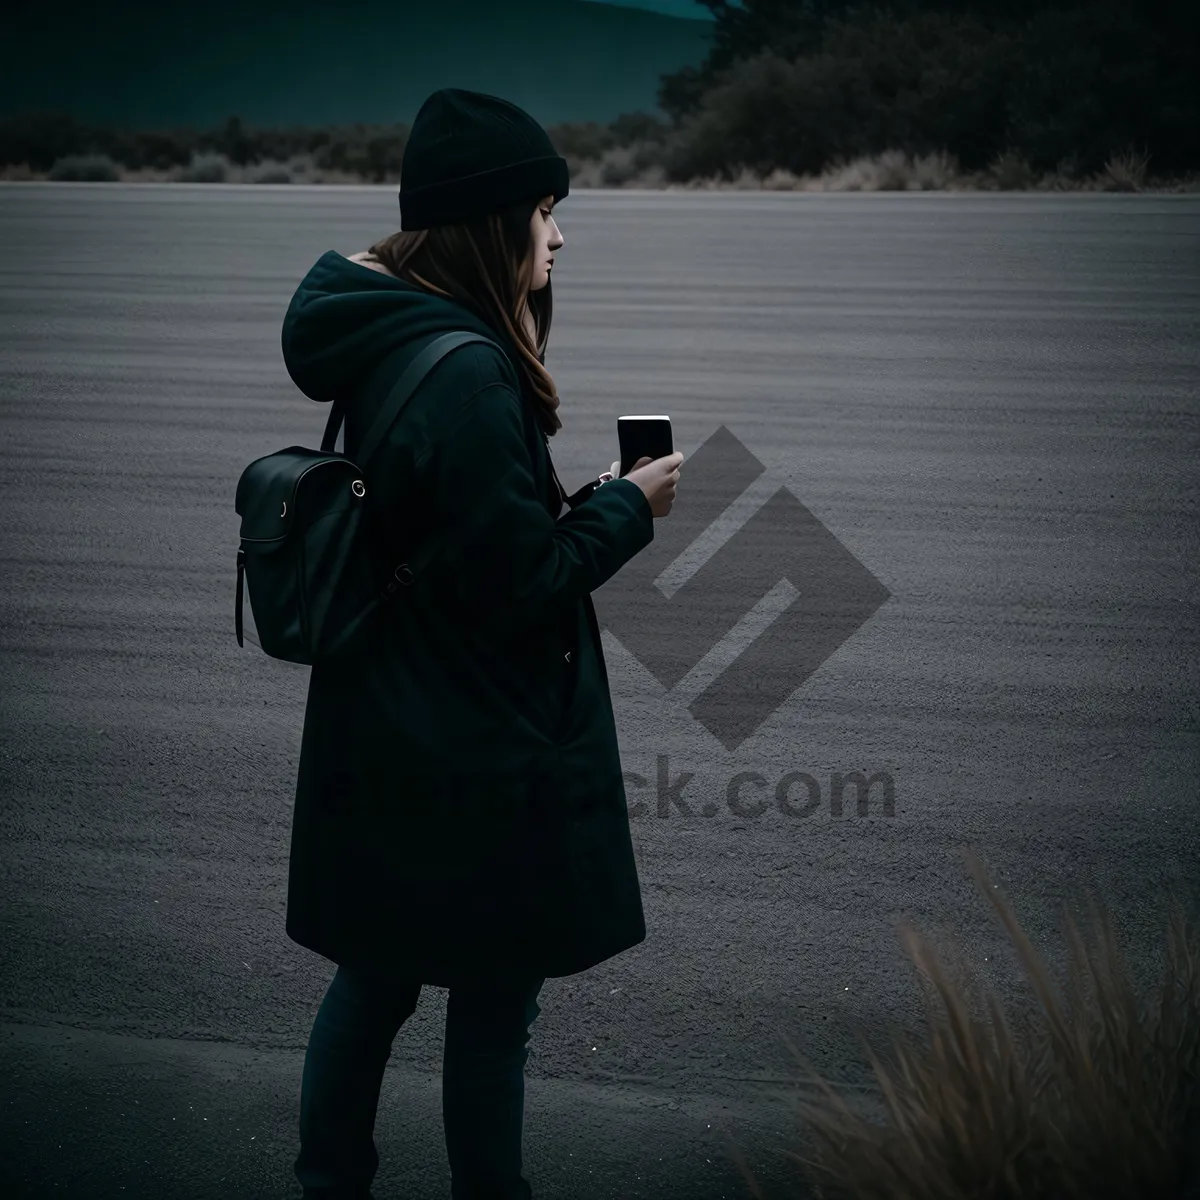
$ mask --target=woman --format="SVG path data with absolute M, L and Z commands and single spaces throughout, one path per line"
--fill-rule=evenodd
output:
M 395 1033 L 415 1008 L 422 983 L 449 988 L 443 1071 L 443 1113 L 454 1200 L 531 1196 L 520 1165 L 526 1047 L 543 979 L 578 973 L 644 940 L 645 928 L 602 648 L 590 594 L 653 539 L 653 521 L 670 513 L 683 455 L 643 460 L 624 478 L 593 481 L 568 498 L 549 461 L 549 436 L 562 427 L 554 383 L 543 365 L 551 318 L 550 259 L 564 245 L 552 209 L 568 192 L 567 168 L 542 128 L 524 111 L 494 96 L 448 88 L 430 96 L 414 121 L 402 163 L 401 231 L 353 257 L 325 253 L 301 283 L 285 317 L 282 350 L 293 381 L 315 401 L 347 397 L 344 452 L 351 458 L 392 385 L 429 340 L 449 330 L 476 330 L 498 345 L 468 344 L 445 356 L 416 391 L 368 468 L 368 512 L 388 570 L 416 543 L 440 550 L 352 655 L 311 670 L 293 816 L 287 919 L 288 937 L 339 965 L 313 1025 L 303 1073 L 297 1176 L 307 1196 L 366 1196 L 379 1163 L 372 1132 L 382 1078 Z

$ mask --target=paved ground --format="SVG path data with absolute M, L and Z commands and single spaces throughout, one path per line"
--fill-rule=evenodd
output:
M 906 916 L 944 943 L 953 935 L 1008 1000 L 1025 999 L 1012 953 L 960 860 L 960 846 L 975 845 L 1046 955 L 1061 964 L 1060 909 L 1089 887 L 1109 900 L 1135 967 L 1149 979 L 1169 888 L 1198 910 L 1198 386 L 1200 369 L 1200 201 L 1193 197 L 575 193 L 563 203 L 550 352 L 566 425 L 553 451 L 571 490 L 614 459 L 617 414 L 669 411 L 679 448 L 710 468 L 682 481 L 671 528 L 697 534 L 642 606 L 609 584 L 598 593 L 626 769 L 649 782 L 629 795 L 650 802 L 632 822 L 650 932 L 645 944 L 580 976 L 546 983 L 528 1065 L 527 1171 L 539 1198 L 749 1196 L 714 1129 L 728 1118 L 776 1199 L 797 1176 L 777 1150 L 794 1142 L 782 1085 L 795 1071 L 778 1031 L 851 1092 L 869 1080 L 856 1030 L 917 1025 L 919 993 L 895 932 Z M 278 327 L 295 282 L 324 249 L 357 250 L 398 223 L 390 190 L 0 185 L 2 733 L 0 1043 L 7 1195 L 245 1197 L 298 1195 L 291 1173 L 303 1047 L 332 968 L 284 936 L 286 853 L 307 673 L 234 642 L 235 481 L 248 460 L 294 442 L 316 445 L 327 413 L 295 392 L 281 364 Z M 732 667 L 758 648 L 786 659 L 780 612 L 806 583 L 771 566 L 779 545 L 742 536 L 778 513 L 819 521 L 888 591 L 886 601 L 771 712 Z M 429 987 L 395 1045 L 380 1107 L 378 1197 L 448 1195 L 438 1093 L 445 992 Z M 710 621 L 730 575 L 780 582 L 749 618 L 698 651 L 688 600 L 703 589 Z M 753 804 L 790 771 L 810 772 L 821 788 L 815 813 L 739 816 L 726 801 L 729 780 L 757 771 L 740 795 Z M 764 468 L 716 520 L 696 525 L 697 500 L 738 441 Z M 830 812 L 831 772 L 889 773 L 895 813 Z M 666 794 L 686 772 L 686 815 Z M 659 817 L 654 784 L 661 766 L 668 781 Z

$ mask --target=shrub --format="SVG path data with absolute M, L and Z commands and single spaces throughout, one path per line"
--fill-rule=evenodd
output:
M 239 117 L 231 116 L 214 139 L 216 149 L 232 164 L 243 166 L 257 160 L 254 139 L 248 135 Z
M 1132 143 L 1144 147 L 1166 171 L 1193 168 L 1200 163 L 1200 93 L 1194 83 L 1200 68 L 1200 22 L 1196 5 L 1141 6 L 1110 2 L 1074 9 L 1055 7 L 1038 12 L 1026 27 L 1012 83 L 1009 110 L 1011 140 L 1038 170 L 1050 170 L 1062 157 L 1075 156 L 1084 175 L 1103 170 L 1112 153 Z
M 48 178 L 57 181 L 115 182 L 119 180 L 119 172 L 117 164 L 106 155 L 91 154 L 89 155 L 71 155 L 56 160 L 49 171 Z
M 221 183 L 227 181 L 230 164 L 224 155 L 208 152 L 193 155 L 190 163 L 179 170 L 176 177 L 179 182 L 204 183 Z
M 641 168 L 635 161 L 635 152 L 631 147 L 615 146 L 606 151 L 601 160 L 600 179 L 604 186 L 622 186 L 637 177 Z
M 294 181 L 298 179 L 302 181 L 313 174 L 314 170 L 313 156 L 309 153 L 302 152 L 291 157 L 285 164 Z
M 705 95 L 714 84 L 714 74 L 705 67 L 698 67 L 688 65 L 676 72 L 664 75 L 660 79 L 656 95 L 657 106 L 668 115 L 674 129 L 680 128 L 687 117 L 697 111 Z
M 1040 1017 L 1009 1026 L 994 995 L 986 995 L 986 1020 L 964 986 L 952 979 L 927 941 L 906 924 L 902 931 L 905 948 L 920 972 L 930 1031 L 930 1045 L 918 1050 L 896 1038 L 892 1065 L 868 1051 L 891 1123 L 883 1127 L 853 1113 L 828 1084 L 808 1068 L 824 1102 L 798 1103 L 815 1136 L 815 1159 L 784 1151 L 821 1178 L 822 1195 L 877 1200 L 965 1200 L 986 1195 L 993 1200 L 1095 1200 L 1099 1197 L 1184 1197 L 1200 1190 L 1200 938 L 1176 903 L 1168 928 L 1166 980 L 1155 1004 L 1143 1004 L 1135 992 L 1103 908 L 1092 903 L 1093 949 L 1067 916 L 1070 965 L 1065 1006 L 1009 903 L 999 895 L 976 855 L 967 854 L 974 880 L 1000 917 L 1039 1000 Z M 730 1148 L 754 1195 L 762 1196 L 736 1145 Z M 808 1066 L 785 1036 L 793 1055 Z
M 75 157 L 95 152 L 94 131 L 80 124 L 66 113 L 42 112 L 10 117 L 0 123 L 0 161 L 11 164 L 27 163 L 33 171 L 49 171 L 57 160 L 69 157 Z
M 777 167 L 801 175 L 819 172 L 829 163 L 880 154 L 894 146 L 916 156 L 945 149 L 969 172 L 981 171 L 1008 149 L 1024 158 L 1030 178 L 1038 179 L 1069 157 L 1077 160 L 1070 179 L 1105 173 L 1113 152 L 1131 144 L 1146 148 L 1160 171 L 1187 172 L 1200 165 L 1200 5 L 1150 0 L 933 0 L 859 4 L 846 0 L 817 0 L 803 4 L 772 0 L 744 0 L 739 8 L 713 0 L 717 22 L 714 49 L 705 65 L 662 77 L 658 101 L 671 116 L 669 174 L 674 179 L 726 173 L 725 163 L 744 162 L 761 175 Z M 1136 181 L 1106 176 L 1099 186 L 1128 187 Z
M 645 142 L 661 142 L 668 134 L 670 128 L 653 115 L 640 111 L 628 113 L 620 113 L 608 126 L 615 144 L 622 146 Z
M 289 184 L 293 182 L 293 177 L 291 171 L 286 165 L 279 163 L 268 163 L 248 173 L 246 181 L 258 184 Z
M 1002 190 L 1028 190 L 1037 182 L 1037 175 L 1024 156 L 1015 150 L 1007 149 L 999 154 L 988 167 L 986 173 L 987 180 L 994 183 L 996 187 Z
M 143 131 L 137 132 L 117 131 L 111 135 L 109 152 L 119 163 L 132 170 L 147 168 L 158 171 L 167 171 L 188 164 L 192 158 L 196 143 L 196 136 L 191 130 L 175 131 Z
M 289 127 L 280 129 L 255 129 L 249 135 L 254 143 L 254 161 L 287 162 L 301 155 L 308 154 L 321 146 L 328 145 L 338 131 L 322 128 Z M 397 130 L 401 145 L 407 136 L 407 126 L 402 126 Z
M 609 149 L 618 143 L 611 128 L 598 122 L 586 122 L 562 123 L 547 128 L 546 132 L 557 153 L 569 160 L 598 160 Z
M 917 190 L 942 190 L 954 183 L 959 176 L 959 166 L 956 158 L 943 149 L 914 159 L 911 166 L 913 183 Z
M 821 52 L 790 62 L 769 49 L 729 67 L 692 115 L 668 138 L 670 173 L 677 178 L 720 171 L 727 162 L 740 160 L 762 175 L 779 166 L 800 175 L 818 173 L 832 161 L 882 153 L 897 146 L 917 156 L 945 150 L 969 169 L 983 165 L 1001 149 L 1005 140 L 1007 82 L 1012 70 L 1012 35 L 970 15 L 929 12 L 903 17 L 882 11 L 851 20 L 830 20 Z
M 1139 191 L 1145 184 L 1148 164 L 1151 156 L 1144 153 L 1139 154 L 1131 148 L 1124 152 L 1111 157 L 1106 164 L 1100 182 L 1105 191 Z
M 315 165 L 320 171 L 349 174 L 380 183 L 399 178 L 407 136 L 407 126 L 367 126 L 360 124 L 349 128 L 335 131 L 325 143 L 315 148 L 313 155 Z

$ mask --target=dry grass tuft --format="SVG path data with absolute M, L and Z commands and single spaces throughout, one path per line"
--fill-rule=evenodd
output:
M 1070 962 L 1065 998 L 977 856 L 967 852 L 968 867 L 1009 935 L 1038 1001 L 1038 1015 L 1014 1028 L 990 992 L 979 1005 L 965 985 L 952 979 L 927 940 L 905 923 L 901 939 L 920 976 L 929 1026 L 928 1045 L 918 1048 L 895 1036 L 894 1061 L 885 1063 L 867 1047 L 889 1123 L 880 1125 L 857 1113 L 816 1073 L 785 1035 L 783 1040 L 809 1075 L 822 1100 L 798 1102 L 799 1114 L 808 1125 L 816 1156 L 783 1152 L 806 1168 L 818 1196 L 843 1200 L 1099 1200 L 1106 1197 L 1173 1199 L 1200 1196 L 1200 939 L 1176 899 L 1168 925 L 1165 980 L 1154 1004 L 1136 995 L 1104 909 L 1089 901 L 1093 945 L 1066 915 Z M 734 1159 L 757 1200 L 764 1194 L 727 1133 Z
M 1147 182 L 1147 170 L 1150 159 L 1148 154 L 1136 152 L 1132 147 L 1123 152 L 1114 155 L 1109 159 L 1100 175 L 1101 186 L 1104 190 L 1115 191 L 1141 191 Z

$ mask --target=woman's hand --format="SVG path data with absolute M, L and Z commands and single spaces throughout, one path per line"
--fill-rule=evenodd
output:
M 655 459 L 645 456 L 638 460 L 628 474 L 622 477 L 630 480 L 639 486 L 649 501 L 653 517 L 659 518 L 668 515 L 676 495 L 676 485 L 680 477 L 679 466 L 685 458 L 681 452 Z M 612 464 L 611 471 L 614 477 L 618 476 L 620 464 L 618 460 Z

